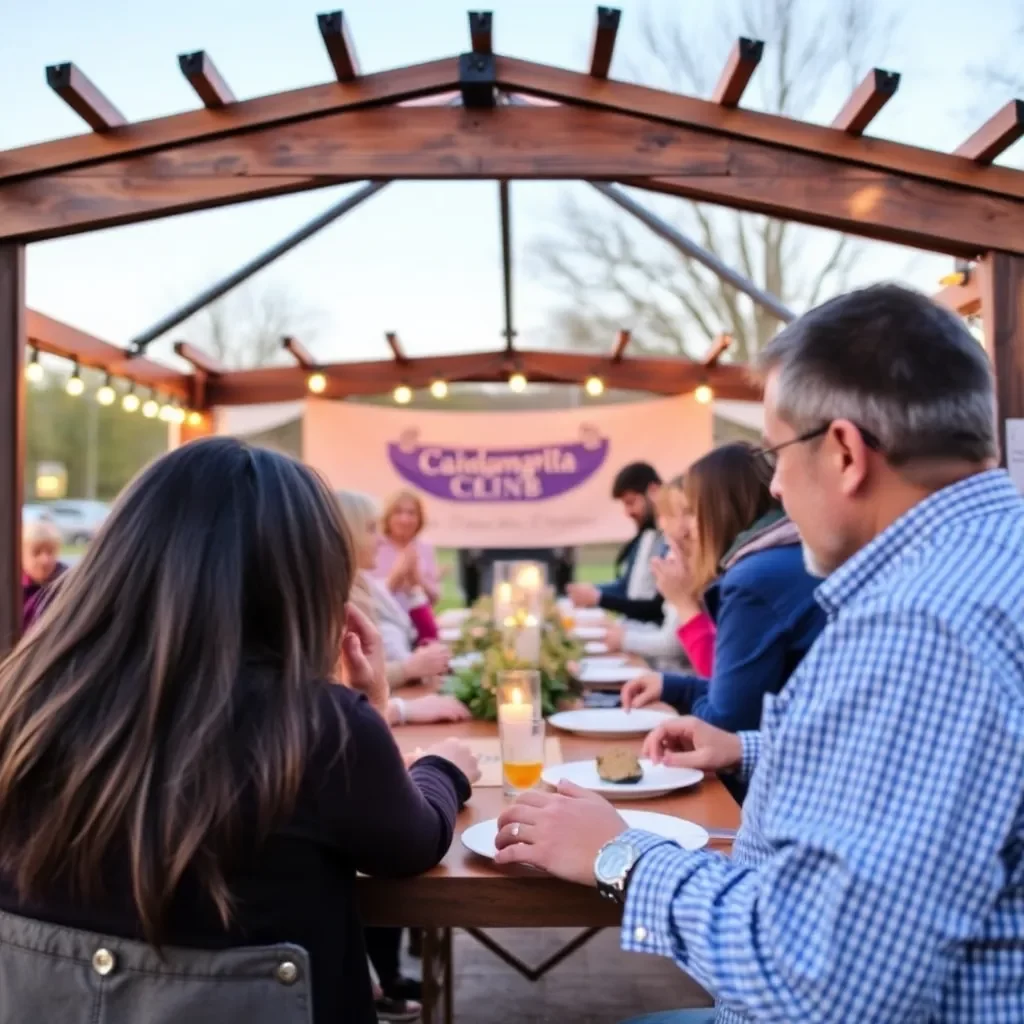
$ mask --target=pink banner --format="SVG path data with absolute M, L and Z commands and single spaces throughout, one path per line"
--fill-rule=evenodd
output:
M 309 399 L 305 404 L 302 457 L 326 476 L 333 487 L 364 491 L 382 502 L 399 487 L 412 487 L 424 498 L 428 513 L 427 539 L 442 547 L 514 547 L 567 546 L 626 539 L 634 529 L 610 494 L 615 475 L 625 463 L 649 461 L 666 479 L 680 472 L 712 446 L 712 410 L 688 396 L 646 402 L 551 411 L 501 413 L 416 411 Z

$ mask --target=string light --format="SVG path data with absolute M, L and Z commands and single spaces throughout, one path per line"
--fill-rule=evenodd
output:
M 440 400 L 445 398 L 448 394 L 448 384 L 443 380 L 436 380 L 431 384 L 430 389 L 431 395 L 436 399 Z
M 509 377 L 508 384 L 509 388 L 514 392 L 521 393 L 525 391 L 527 387 L 527 379 L 524 374 L 520 372 L 516 372 Z
M 403 405 L 410 404 L 412 397 L 412 390 L 406 385 L 399 385 L 394 390 L 393 395 L 394 401 L 398 404 Z
M 142 415 L 148 419 L 154 419 L 160 414 L 160 405 L 151 393 L 151 397 L 144 402 L 141 407 Z
M 32 354 L 24 370 L 25 378 L 32 383 L 37 384 L 42 382 L 45 375 L 44 370 L 39 360 L 39 354 L 38 350 L 33 350 Z
M 169 402 L 165 402 L 160 406 L 158 414 L 159 418 L 162 422 L 170 423 L 175 422 L 175 411 L 173 406 Z
M 584 387 L 587 394 L 592 397 L 597 397 L 603 394 L 605 387 L 603 380 L 599 377 L 595 376 L 591 376 L 586 379 Z
M 320 394 L 325 391 L 327 384 L 326 376 L 319 371 L 310 375 L 307 379 L 307 387 L 310 392 L 316 394 Z
M 203 421 L 203 417 L 201 413 L 197 411 L 192 411 L 188 413 L 187 420 L 189 426 L 196 427 L 200 426 Z
M 122 406 L 123 410 L 129 413 L 134 413 L 140 408 L 141 402 L 140 398 L 135 392 L 135 385 L 132 383 L 127 393 L 122 398 Z
M 708 404 L 713 400 L 714 394 L 712 388 L 706 384 L 702 384 L 697 386 L 694 392 L 694 397 L 699 404 Z
M 105 406 L 112 406 L 116 400 L 116 392 L 112 384 L 111 375 L 108 373 L 102 386 L 97 390 L 96 399 L 99 404 Z
M 84 393 L 85 385 L 80 374 L 80 366 L 76 360 L 72 376 L 68 378 L 65 387 L 67 394 L 74 397 L 80 396 Z

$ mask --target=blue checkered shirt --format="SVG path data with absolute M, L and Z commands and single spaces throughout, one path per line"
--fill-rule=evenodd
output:
M 817 593 L 829 624 L 780 695 L 765 697 L 761 733 L 743 734 L 745 770 L 753 774 L 732 859 L 710 851 L 689 852 L 645 832 L 626 833 L 643 854 L 629 882 L 622 932 L 624 949 L 670 956 L 716 995 L 719 1022 L 757 1021 L 778 1024 L 1022 1024 L 1024 1020 L 1024 505 L 1005 472 L 992 471 L 969 478 L 926 498 L 824 581 Z

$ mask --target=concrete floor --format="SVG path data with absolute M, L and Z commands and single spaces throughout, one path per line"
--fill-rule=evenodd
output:
M 618 946 L 618 931 L 606 929 L 535 984 L 531 983 L 463 932 L 455 933 L 455 1024 L 615 1024 L 641 1014 L 686 1007 L 707 1006 L 711 1001 L 701 987 L 667 959 L 623 952 Z M 489 934 L 523 961 L 531 965 L 544 961 L 577 933 L 573 930 L 493 930 Z

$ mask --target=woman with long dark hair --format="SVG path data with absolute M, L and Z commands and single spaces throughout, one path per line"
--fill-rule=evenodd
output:
M 354 891 L 356 873 L 405 876 L 428 870 L 445 855 L 477 764 L 463 745 L 448 740 L 407 769 L 382 716 L 388 698 L 380 639 L 364 616 L 347 604 L 354 571 L 352 548 L 334 497 L 314 472 L 285 456 L 223 438 L 196 442 L 158 459 L 128 487 L 90 548 L 22 643 L 0 668 L 0 924 L 27 919 L 170 947 L 212 949 L 291 942 L 309 952 L 316 1021 L 376 1021 Z M 335 679 L 339 658 L 347 684 Z

